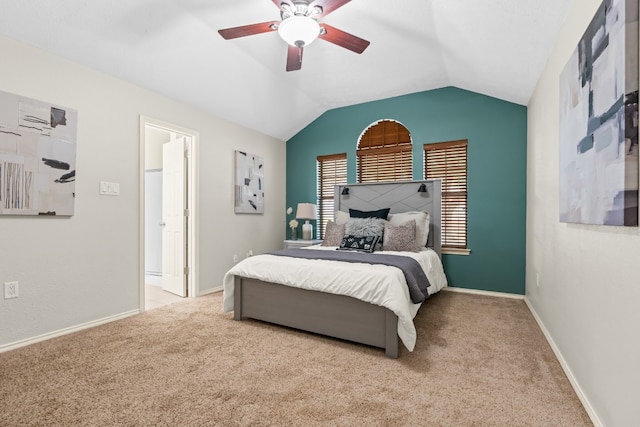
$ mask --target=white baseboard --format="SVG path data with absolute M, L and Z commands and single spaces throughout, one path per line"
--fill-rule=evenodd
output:
M 528 299 L 525 296 L 524 301 L 529 309 L 543 333 L 571 384 L 579 399 L 595 427 L 604 427 L 604 425 L 599 418 L 593 407 L 582 390 L 578 382 L 564 357 L 554 341 L 551 335 Z
M 136 315 L 140 313 L 139 309 L 127 312 L 78 325 L 62 329 L 27 339 L 18 341 L 0 346 L 0 353 L 6 352 L 12 350 L 39 342 L 65 335 L 104 324 Z
M 522 300 L 524 299 L 524 295 L 515 294 L 498 292 L 481 290 L 464 288 L 454 287 L 449 286 L 442 289 L 442 290 L 447 291 L 454 292 L 471 294 L 488 296 L 506 298 L 517 299 Z
M 593 407 L 582 390 L 574 375 L 559 349 L 537 313 L 526 296 L 522 295 L 472 289 L 451 287 L 445 287 L 444 291 L 481 295 L 516 299 L 523 300 L 526 304 L 544 335 L 572 386 L 584 408 L 595 427 L 605 427 L 599 418 Z
M 10 343 L 4 345 L 0 345 L 0 353 L 6 352 L 12 350 L 61 336 L 76 332 L 104 324 L 140 314 L 141 310 L 133 310 L 131 311 L 112 316 L 107 317 L 94 321 L 55 331 L 30 338 Z M 221 287 L 210 289 L 202 292 L 197 296 L 202 296 L 221 291 L 224 289 Z
M 223 291 L 223 287 L 219 287 L 217 288 L 209 289 L 205 291 L 200 292 L 198 295 L 198 296 L 202 296 L 214 293 Z

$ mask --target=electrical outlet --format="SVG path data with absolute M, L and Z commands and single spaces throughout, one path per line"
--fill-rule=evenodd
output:
M 238 256 L 239 255 L 235 254 L 233 256 L 233 262 L 236 263 L 238 262 Z
M 249 257 L 253 256 L 253 252 L 250 248 L 247 254 L 248 258 Z
M 18 293 L 18 285 L 19 285 L 18 281 L 13 281 L 11 282 L 5 282 L 4 285 L 4 299 L 6 299 L 17 298 L 19 294 Z
M 539 278 L 539 274 L 540 273 L 536 272 L 536 286 L 539 287 L 540 285 Z

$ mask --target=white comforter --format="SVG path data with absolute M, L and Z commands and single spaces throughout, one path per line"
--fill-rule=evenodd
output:
M 228 312 L 234 309 L 234 276 L 237 275 L 289 286 L 349 296 L 390 309 L 398 316 L 398 335 L 408 351 L 413 351 L 416 340 L 416 332 L 413 320 L 421 304 L 412 304 L 404 275 L 400 269 L 390 266 L 322 260 L 292 258 L 273 255 L 260 255 L 244 259 L 225 274 L 224 281 L 223 311 Z M 437 292 L 447 285 L 447 280 L 439 257 L 433 250 L 425 248 L 419 252 L 394 252 L 380 251 L 381 254 L 410 256 L 418 261 L 424 270 L 430 283 L 429 294 Z M 307 248 L 333 250 L 337 248 L 316 245 Z

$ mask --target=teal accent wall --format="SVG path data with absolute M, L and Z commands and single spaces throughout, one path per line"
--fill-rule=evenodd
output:
M 356 151 L 358 138 L 368 126 L 381 119 L 391 119 L 399 121 L 410 131 L 413 144 L 413 178 L 423 180 L 423 144 L 468 139 L 468 246 L 471 251 L 470 256 L 443 254 L 443 262 L 450 286 L 518 294 L 525 294 L 525 256 L 527 107 L 452 87 L 406 95 L 327 111 L 287 142 L 286 200 L 288 205 L 295 207 L 298 202 L 316 202 L 316 156 L 347 152 L 348 183 L 356 182 Z

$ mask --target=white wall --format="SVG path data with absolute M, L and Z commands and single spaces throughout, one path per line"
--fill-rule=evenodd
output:
M 526 291 L 527 298 L 548 331 L 587 401 L 587 407 L 596 415 L 596 422 L 608 426 L 640 426 L 640 230 L 636 227 L 616 227 L 567 224 L 559 222 L 559 75 L 599 5 L 601 0 L 581 0 L 575 2 L 528 108 L 527 250 Z M 539 273 L 539 288 L 535 283 Z
M 221 287 L 223 275 L 231 266 L 234 252 L 243 256 L 250 249 L 257 253 L 281 248 L 285 203 L 285 146 L 283 142 L 228 122 L 159 95 L 4 37 L 0 37 L 0 90 L 50 102 L 79 111 L 75 216 L 69 218 L 31 217 L 0 217 L 0 283 L 15 280 L 20 281 L 20 295 L 18 299 L 0 300 L 0 350 L 21 341 L 108 317 L 137 311 L 139 306 L 139 179 L 140 173 L 139 116 L 144 115 L 200 132 L 199 209 L 200 253 L 199 284 L 201 293 Z M 265 157 L 265 215 L 234 215 L 233 210 L 233 149 L 242 149 Z M 98 183 L 102 180 L 120 183 L 121 196 L 99 196 Z

